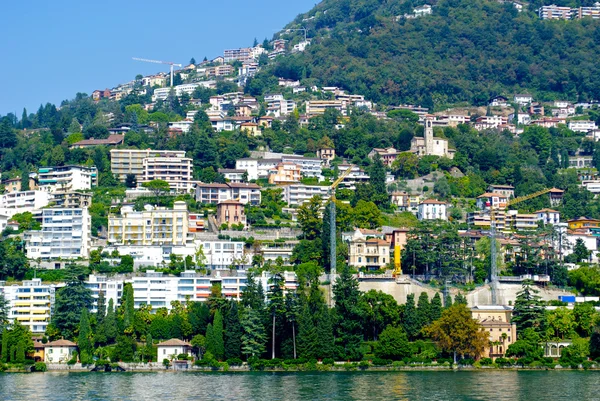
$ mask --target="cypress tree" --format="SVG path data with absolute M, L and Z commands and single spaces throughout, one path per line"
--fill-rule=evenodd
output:
M 80 359 L 83 364 L 86 364 L 90 362 L 92 355 L 91 331 L 88 313 L 87 309 L 84 308 L 81 313 L 80 323 L 79 325 L 78 346 L 80 355 Z
M 467 305 L 467 301 L 463 294 L 462 293 L 458 293 L 455 297 L 454 299 L 454 303 L 457 304 L 462 304 Z
M 448 308 L 452 306 L 453 303 L 451 294 L 449 292 L 445 295 L 444 300 L 444 308 Z
M 421 292 L 418 301 L 417 305 L 417 309 L 419 320 L 420 327 L 422 328 L 426 326 L 430 323 L 430 307 L 429 300 L 428 296 L 426 292 Z
M 225 353 L 224 339 L 223 332 L 223 320 L 222 315 L 220 310 L 217 310 L 214 317 L 213 326 L 213 337 L 215 346 L 213 354 L 217 360 L 223 360 Z
M 99 324 L 104 320 L 106 313 L 106 301 L 104 291 L 100 291 L 99 294 L 97 301 L 97 307 L 96 320 Z
M 25 362 L 25 346 L 22 341 L 19 341 L 19 342 L 16 347 L 15 362 L 21 364 Z
M 108 307 L 106 316 L 103 322 L 104 332 L 106 339 L 108 343 L 114 342 L 117 336 L 117 322 L 114 307 L 114 303 L 112 297 L 108 303 Z
M 225 348 L 225 359 L 238 358 L 241 356 L 241 342 L 242 330 L 237 302 L 233 301 L 227 310 L 225 318 L 225 328 L 224 332 Z
M 212 323 L 209 323 L 206 330 L 206 352 L 209 353 L 214 356 L 216 351 L 216 347 L 214 335 L 213 327 Z
M 419 322 L 418 312 L 415 306 L 414 294 L 409 294 L 406 301 L 403 318 L 402 324 L 410 340 L 412 340 L 416 338 L 421 329 Z
M 134 299 L 133 288 L 131 283 L 125 283 L 123 290 L 123 309 L 124 313 L 123 317 L 124 329 L 127 329 L 133 325 L 134 317 Z
M 432 322 L 439 319 L 441 316 L 442 310 L 443 310 L 441 298 L 439 293 L 436 293 L 432 299 L 431 301 L 430 308 L 430 321 Z

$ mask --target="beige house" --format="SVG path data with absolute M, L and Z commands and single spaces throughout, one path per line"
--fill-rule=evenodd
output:
M 481 305 L 471 308 L 472 317 L 478 321 L 482 326 L 484 331 L 489 332 L 490 344 L 486 348 L 482 357 L 486 357 L 494 359 L 504 357 L 507 349 L 509 345 L 514 343 L 517 339 L 517 332 L 516 325 L 511 323 L 512 315 L 513 311 L 512 307 L 499 305 Z
M 241 124 L 240 129 L 243 132 L 250 136 L 258 136 L 262 135 L 262 133 L 260 129 L 258 124 L 251 122 L 246 122 Z
M 335 153 L 335 149 L 331 148 L 322 148 L 317 151 L 317 157 L 323 160 L 331 161 L 335 158 L 336 154 Z
M 48 363 L 65 363 L 69 361 L 77 350 L 77 345 L 73 342 L 66 340 L 63 339 L 47 343 L 44 347 L 44 361 Z
M 377 238 L 372 238 L 368 239 L 361 239 L 351 240 L 349 243 L 349 265 L 359 268 L 365 268 L 371 270 L 377 270 L 386 267 L 390 262 L 390 243 L 384 240 Z
M 233 224 L 238 225 L 241 223 L 243 224 L 245 229 L 247 226 L 246 217 L 244 208 L 244 204 L 236 200 L 229 200 L 219 203 L 217 206 L 217 214 L 216 216 L 218 225 L 226 224 L 229 226 Z
M 269 183 L 277 185 L 295 183 L 300 182 L 302 177 L 301 172 L 301 167 L 294 163 L 290 162 L 281 162 L 274 169 L 269 172 Z

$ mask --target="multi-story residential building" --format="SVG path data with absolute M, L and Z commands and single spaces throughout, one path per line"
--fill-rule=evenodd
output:
M 360 239 L 349 241 L 349 265 L 358 268 L 365 268 L 371 270 L 376 270 L 384 268 L 390 263 L 390 245 L 387 241 L 377 238 L 372 238 L 368 239 Z
M 237 49 L 230 49 L 224 50 L 223 58 L 225 63 L 236 61 L 240 61 L 244 62 L 253 61 L 254 59 L 253 52 L 251 48 L 241 48 Z
M 481 116 L 476 119 L 475 127 L 478 129 L 488 129 L 497 128 L 504 125 L 508 124 L 508 118 L 503 116 L 497 115 L 490 116 Z
M 598 129 L 598 128 L 597 124 L 593 121 L 585 120 L 571 120 L 568 124 L 568 128 L 573 131 L 579 132 L 586 133 L 590 131 Z
M 283 196 L 286 203 L 291 207 L 301 206 L 305 202 L 309 200 L 314 196 L 318 196 L 324 199 L 330 195 L 330 186 L 307 185 L 301 184 L 292 184 L 283 186 Z
M 217 204 L 216 218 L 217 222 L 220 226 L 225 224 L 227 226 L 243 224 L 243 228 L 246 228 L 246 217 L 244 208 L 244 204 L 238 201 L 234 200 L 228 200 Z
M 553 118 L 545 117 L 540 119 L 531 121 L 531 125 L 535 125 L 540 126 L 546 128 L 556 128 L 561 124 L 565 124 L 566 122 L 565 118 L 563 117 L 557 118 Z
M 185 158 L 185 151 L 154 150 L 148 149 L 141 150 L 135 149 L 113 149 L 110 151 L 111 161 L 111 172 L 118 177 L 120 181 L 124 182 L 128 174 L 133 174 L 139 182 L 143 179 L 144 173 L 143 163 L 145 158 L 152 157 L 172 157 Z
M 510 185 L 499 185 L 493 184 L 488 187 L 488 191 L 494 193 L 500 194 L 505 196 L 508 199 L 514 198 L 514 187 Z
M 96 167 L 78 166 L 69 166 L 45 167 L 39 167 L 38 174 L 39 189 L 48 192 L 65 191 L 90 190 L 92 187 L 97 186 L 98 176 Z
M 552 225 L 556 225 L 561 222 L 560 221 L 560 212 L 557 211 L 552 209 L 542 209 L 535 212 L 537 216 L 537 220 L 542 222 L 545 225 L 551 224 Z
M 269 183 L 271 184 L 278 185 L 294 183 L 300 182 L 301 178 L 302 178 L 301 169 L 298 165 L 292 162 L 280 162 L 275 168 L 270 171 L 269 178 Z
M 140 182 L 148 182 L 154 180 L 162 180 L 168 182 L 172 191 L 187 193 L 193 189 L 193 159 L 179 156 L 174 156 L 170 154 L 165 155 L 145 157 L 142 162 L 143 172 Z
M 358 166 L 344 163 L 337 166 L 340 174 L 350 169 L 351 169 L 350 173 L 345 177 L 339 185 L 338 188 L 344 188 L 353 190 L 356 189 L 356 183 L 365 183 L 369 182 L 370 178 L 368 174 Z
M 70 259 L 87 258 L 89 254 L 91 239 L 91 218 L 87 208 L 47 208 L 42 210 L 42 222 L 40 231 L 30 231 L 25 234 L 27 257 L 30 259 L 47 261 L 61 259 Z
M 419 220 L 434 220 L 438 219 L 443 220 L 447 220 L 447 204 L 441 201 L 430 199 L 421 202 L 418 206 L 417 216 Z
M 281 160 L 284 164 L 288 162 L 293 163 L 298 166 L 303 177 L 312 177 L 322 179 L 322 170 L 324 162 L 319 158 L 313 158 L 296 155 L 282 155 Z
M 176 201 L 172 209 L 153 207 L 149 205 L 142 211 L 135 211 L 132 205 L 122 206 L 120 215 L 109 215 L 108 222 L 108 243 L 114 245 L 139 245 L 143 246 L 158 245 L 184 246 L 189 243 L 188 236 L 189 215 L 186 202 Z
M 390 196 L 390 203 L 395 206 L 399 210 L 407 210 L 409 206 L 409 194 L 406 192 L 395 191 L 397 192 L 393 192 Z
M 235 200 L 243 204 L 259 205 L 261 201 L 260 185 L 249 183 L 232 183 L 220 184 L 214 183 L 210 184 L 196 183 L 196 187 L 195 191 L 196 197 L 196 201 L 207 204 L 217 204 L 224 201 Z
M 333 160 L 334 160 L 336 156 L 335 149 L 333 148 L 322 148 L 317 151 L 317 157 L 327 162 L 328 163 Z
M 99 275 L 89 275 L 88 280 L 85 281 L 85 287 L 91 291 L 93 300 L 93 305 L 89 312 L 95 313 L 97 312 L 98 306 L 97 302 L 101 291 L 105 298 L 105 307 L 108 307 L 109 300 L 113 299 L 113 304 L 115 308 L 119 305 L 122 294 L 124 282 L 123 280 L 113 278 L 109 279 L 105 276 Z
M 487 228 L 491 227 L 491 217 L 489 211 L 478 210 L 480 211 L 471 212 L 467 214 L 467 223 L 469 227 L 478 228 Z M 506 226 L 506 213 L 501 210 L 494 212 L 495 225 L 497 230 L 505 230 Z
M 521 105 L 526 105 L 530 104 L 533 100 L 533 96 L 532 96 L 528 94 L 515 94 L 514 97 L 514 102 L 515 102 Z
M 70 208 L 85 208 L 89 207 L 92 203 L 92 193 L 71 191 L 67 192 L 57 192 L 53 193 L 50 201 L 55 207 Z
M 523 230 L 534 230 L 538 228 L 538 218 L 537 214 L 520 214 L 515 210 L 509 210 L 506 215 L 506 225 L 514 230 L 520 231 Z
M 324 114 L 327 109 L 333 109 L 339 111 L 343 115 L 347 114 L 345 109 L 344 109 L 342 101 L 336 100 L 312 100 L 307 102 L 306 103 L 306 114 L 310 116 L 320 115 Z
M 37 335 L 45 333 L 47 327 L 50 321 L 53 310 L 55 299 L 55 285 L 42 284 L 41 279 L 33 279 L 31 280 L 24 280 L 20 286 L 16 284 L 8 286 L 3 281 L 0 285 L 0 293 L 2 293 L 9 304 L 8 319 L 11 323 L 17 321 L 22 325 L 28 328 L 32 333 Z
M 573 18 L 579 19 L 589 17 L 593 19 L 600 19 L 600 2 L 596 2 L 593 6 L 574 8 L 572 11 Z
M 499 305 L 482 305 L 471 308 L 472 317 L 477 320 L 482 327 L 483 331 L 489 332 L 489 346 L 486 347 L 484 357 L 488 357 L 494 359 L 504 357 L 506 353 L 507 348 L 517 340 L 517 329 L 515 324 L 511 323 L 512 317 L 512 307 Z
M 4 195 L 0 196 L 0 214 L 6 215 L 10 217 L 15 214 L 19 213 L 28 212 L 41 209 L 49 204 L 52 197 L 50 193 L 43 191 L 32 190 L 34 191 L 26 191 L 10 192 Z
M 491 209 L 489 208 L 496 209 L 502 209 L 506 208 L 508 199 L 507 196 L 499 193 L 492 193 L 488 192 L 481 195 L 477 197 L 477 201 L 476 204 L 478 209 L 482 210 Z
M 185 119 L 185 120 L 173 122 L 169 122 L 168 124 L 168 128 L 170 132 L 186 133 L 189 132 L 194 122 L 191 120 Z
M 544 20 L 551 19 L 571 19 L 573 10 L 569 7 L 562 7 L 554 5 L 550 5 L 546 6 L 541 6 L 538 11 L 539 18 Z

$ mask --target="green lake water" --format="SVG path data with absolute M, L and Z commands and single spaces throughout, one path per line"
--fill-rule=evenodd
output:
M 61 400 L 243 400 L 410 400 L 524 400 L 528 401 L 545 400 L 600 400 L 600 372 L 570 371 L 449 371 L 417 372 L 396 372 L 248 373 L 65 373 L 0 374 L 0 400 Z

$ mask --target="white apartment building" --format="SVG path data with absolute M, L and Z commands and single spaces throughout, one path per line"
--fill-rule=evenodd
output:
M 245 171 L 244 170 L 228 169 L 218 169 L 218 173 L 223 175 L 227 182 L 236 183 L 242 183 Z
M 544 20 L 551 19 L 571 19 L 573 10 L 569 7 L 562 7 L 554 5 L 550 5 L 546 6 L 541 6 L 538 11 L 539 18 Z
M 175 96 L 181 97 L 184 93 L 191 96 L 195 90 L 201 84 L 197 83 L 188 83 L 186 84 L 178 85 L 173 88 L 168 87 L 166 88 L 158 88 L 153 91 L 152 101 L 155 102 L 159 100 L 165 101 L 168 97 L 172 89 Z
M 142 160 L 143 174 L 140 182 L 148 182 L 154 180 L 163 180 L 169 183 L 171 190 L 182 193 L 189 193 L 193 188 L 193 161 L 191 158 L 169 155 L 159 156 L 147 157 Z
M 493 115 L 491 116 L 482 116 L 477 118 L 475 125 L 479 127 L 479 129 L 492 128 L 497 128 L 500 126 L 508 124 L 508 118 L 503 116 L 497 115 Z
M 116 175 L 117 175 L 120 181 L 124 182 L 128 174 L 132 174 L 137 178 L 138 182 L 142 180 L 144 173 L 143 162 L 145 158 L 152 157 L 164 157 L 185 158 L 185 151 L 155 150 L 147 149 L 143 150 L 131 149 L 113 149 L 110 151 L 111 163 L 111 172 Z
M 89 289 L 92 293 L 93 301 L 93 305 L 89 312 L 97 313 L 97 303 L 100 292 L 104 293 L 105 301 L 105 306 L 107 309 L 110 300 L 112 299 L 114 308 L 120 305 L 120 300 L 122 296 L 124 281 L 122 280 L 112 278 L 109 280 L 106 276 L 98 275 L 89 275 L 88 280 L 85 281 L 85 287 Z
M 310 158 L 302 156 L 296 155 L 284 155 L 280 158 L 282 162 L 290 162 L 300 167 L 301 173 L 303 177 L 314 177 L 320 180 L 322 179 L 322 170 L 324 162 L 321 158 Z
M 341 164 L 337 166 L 340 175 L 342 174 L 350 168 L 351 168 L 351 172 L 345 177 L 339 185 L 339 188 L 344 188 L 354 190 L 356 189 L 356 183 L 365 183 L 369 182 L 370 178 L 368 174 L 362 169 L 359 166 L 347 164 Z
M 96 167 L 78 166 L 58 166 L 56 167 L 43 167 L 38 169 L 38 180 L 40 190 L 48 192 L 66 191 L 89 190 L 98 184 L 98 176 Z
M 121 215 L 110 214 L 108 220 L 108 243 L 112 245 L 136 245 L 140 246 L 161 245 L 183 246 L 188 243 L 188 233 L 189 215 L 186 202 L 176 201 L 172 209 L 156 208 L 147 204 L 144 211 L 135 211 L 133 207 L 128 205 L 121 208 Z
M 42 227 L 40 231 L 30 231 L 25 234 L 27 257 L 32 260 L 40 259 L 44 261 L 62 259 L 75 259 L 80 258 L 87 259 L 89 255 L 91 240 L 91 218 L 87 208 L 48 208 L 42 210 Z
M 552 225 L 556 225 L 560 223 L 560 212 L 557 211 L 552 209 L 544 209 L 534 212 L 537 216 L 537 220 L 542 222 L 545 225 L 551 224 Z
M 418 205 L 417 216 L 419 220 L 434 220 L 438 219 L 443 220 L 448 220 L 447 215 L 447 204 L 444 202 L 431 199 L 422 202 Z
M 25 191 L 11 192 L 4 195 L 0 196 L 0 214 L 9 217 L 9 218 L 19 213 L 30 212 L 41 209 L 49 204 L 53 194 L 43 191 L 33 190 L 31 191 Z
M 594 121 L 580 120 L 571 120 L 568 124 L 568 128 L 573 131 L 578 132 L 586 133 L 590 131 L 598 129 L 598 127 Z
M 9 304 L 9 309 L 8 318 L 10 322 L 18 321 L 19 323 L 28 328 L 34 334 L 44 334 L 50 321 L 53 310 L 55 299 L 55 285 L 42 284 L 41 278 L 32 280 L 24 280 L 21 285 L 14 284 L 9 286 L 4 283 L 0 284 L 0 293 L 2 293 Z
M 283 196 L 286 203 L 291 207 L 301 206 L 305 202 L 309 200 L 315 195 L 324 198 L 328 196 L 331 188 L 328 186 L 307 185 L 301 184 L 292 184 L 281 187 L 283 188 Z
M 281 158 L 258 159 L 250 158 L 244 158 L 236 160 L 236 170 L 243 170 L 247 172 L 249 180 L 264 179 L 268 178 L 270 171 L 276 168 L 279 163 L 281 162 Z
M 185 120 L 174 122 L 169 122 L 168 124 L 168 128 L 171 129 L 175 130 L 179 130 L 183 133 L 185 133 L 189 132 L 194 122 L 190 118 L 190 120 L 187 119 Z
M 338 111 L 343 115 L 347 113 L 343 106 L 343 102 L 338 100 L 313 100 L 306 102 L 306 114 L 310 116 L 319 115 L 324 114 L 327 109 L 334 109 Z
M 249 183 L 232 183 L 220 184 L 216 183 L 206 184 L 198 182 L 196 185 L 195 191 L 196 201 L 207 204 L 216 204 L 232 200 L 236 200 L 243 204 L 259 205 L 261 201 L 260 185 Z

